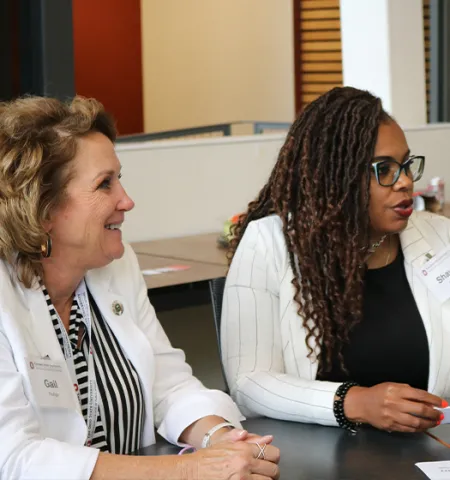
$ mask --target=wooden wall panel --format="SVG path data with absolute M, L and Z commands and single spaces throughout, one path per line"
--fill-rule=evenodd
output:
M 296 75 L 296 110 L 300 111 L 313 100 L 335 86 L 342 85 L 342 52 L 340 26 L 340 17 L 339 0 L 294 0 L 296 40 L 295 49 Z
M 341 86 L 343 82 L 339 0 L 294 0 L 294 40 L 296 87 L 296 111 L 298 112 L 320 95 L 337 86 Z M 425 52 L 427 100 L 429 106 L 430 80 L 429 76 L 430 66 L 430 27 L 429 6 L 430 0 L 423 0 Z

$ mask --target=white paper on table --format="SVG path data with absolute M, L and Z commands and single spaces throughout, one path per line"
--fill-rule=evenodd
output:
M 450 461 L 439 461 L 435 462 L 425 462 L 417 463 L 416 466 L 423 471 L 424 474 L 427 475 L 430 480 L 450 480 Z
M 141 271 L 143 275 L 145 275 L 149 276 L 162 274 L 172 272 L 173 272 L 186 270 L 192 267 L 184 265 L 174 265 L 174 266 L 155 268 L 157 269 L 146 269 Z
M 450 422 L 450 406 L 448 407 L 443 408 L 441 407 L 432 407 L 435 409 L 441 411 L 444 416 L 444 418 L 442 419 L 440 424 L 449 424 Z

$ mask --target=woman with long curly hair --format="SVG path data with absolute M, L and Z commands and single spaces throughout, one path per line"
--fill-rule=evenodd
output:
M 444 415 L 433 407 L 447 406 L 445 398 L 450 396 L 450 310 L 447 303 L 440 302 L 418 277 L 417 268 L 449 245 L 450 220 L 434 214 L 413 212 L 413 183 L 422 177 L 425 158 L 411 153 L 402 129 L 383 109 L 380 100 L 368 92 L 346 87 L 331 90 L 309 105 L 293 124 L 268 181 L 235 226 L 230 252 L 231 263 L 224 294 L 222 318 L 222 355 L 231 393 L 246 416 L 261 415 L 287 420 L 334 425 L 354 431 L 361 422 L 389 431 L 418 432 L 439 424 Z

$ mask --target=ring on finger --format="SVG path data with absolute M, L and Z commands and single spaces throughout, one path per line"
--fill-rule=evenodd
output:
M 256 458 L 257 459 L 261 459 L 265 460 L 265 450 L 267 446 L 267 444 L 263 444 L 263 446 L 262 446 L 257 442 L 255 442 L 259 449 L 259 452 Z

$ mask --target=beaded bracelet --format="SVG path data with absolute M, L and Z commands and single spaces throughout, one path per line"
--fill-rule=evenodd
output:
M 336 396 L 340 398 L 334 401 L 333 410 L 334 415 L 339 426 L 340 427 L 349 431 L 353 433 L 356 433 L 360 423 L 355 422 L 351 422 L 345 415 L 344 410 L 344 401 L 346 396 L 351 387 L 360 386 L 355 382 L 345 382 L 340 385 L 336 392 Z

